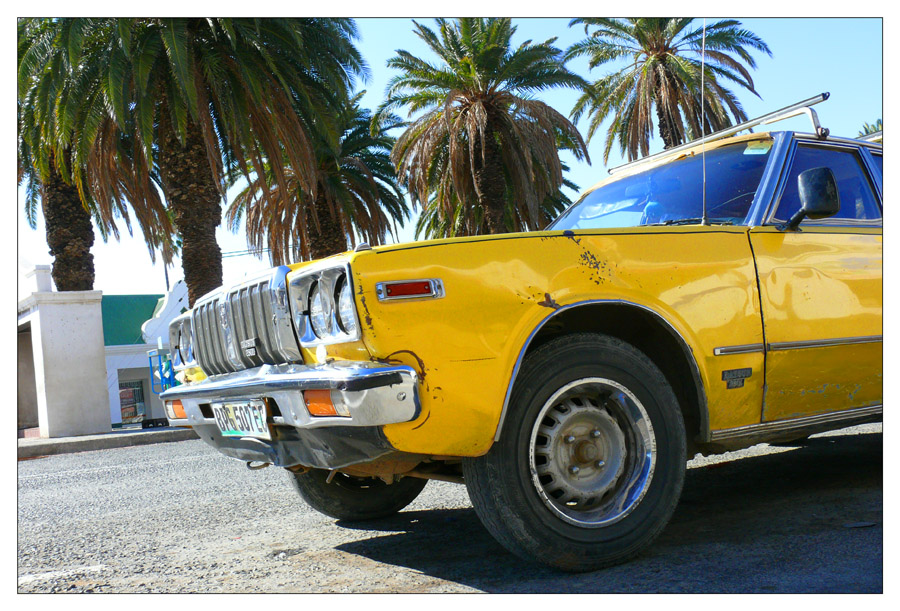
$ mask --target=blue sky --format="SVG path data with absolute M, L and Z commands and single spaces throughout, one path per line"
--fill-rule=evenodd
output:
M 741 20 L 743 27 L 755 33 L 769 45 L 774 56 L 754 52 L 758 69 L 751 71 L 760 99 L 748 92 L 736 90 L 748 116 L 752 118 L 826 91 L 831 92 L 831 99 L 815 108 L 823 125 L 831 129 L 831 134 L 855 136 L 865 120 L 871 123 L 882 116 L 882 40 L 880 19 L 818 19 L 756 18 Z M 362 39 L 359 45 L 373 71 L 363 103 L 373 108 L 380 104 L 392 72 L 384 66 L 396 49 L 404 49 L 424 59 L 436 57 L 415 34 L 410 19 L 357 19 Z M 526 40 L 543 41 L 556 36 L 556 46 L 564 49 L 585 38 L 583 26 L 568 27 L 569 18 L 522 18 L 513 20 L 518 29 L 513 40 L 515 45 Z M 577 162 L 571 155 L 566 160 L 571 169 L 568 177 L 582 188 L 588 188 L 606 175 L 602 152 L 607 123 L 596 133 L 589 146 L 591 164 Z M 539 95 L 540 99 L 568 116 L 578 96 L 573 90 L 553 90 Z M 568 62 L 568 68 L 589 80 L 595 80 L 604 74 L 604 67 L 590 71 L 586 57 Z M 775 129 L 809 130 L 809 121 L 803 117 L 779 124 Z M 616 144 L 609 157 L 609 167 L 623 163 Z M 587 120 L 582 118 L 578 126 L 585 138 L 587 130 Z M 435 30 L 433 19 L 416 20 Z M 663 149 L 659 140 L 650 153 Z M 699 28 L 703 22 L 702 18 L 695 23 Z M 718 19 L 707 18 L 708 25 Z
M 821 123 L 835 135 L 856 136 L 863 123 L 882 118 L 882 19 L 747 18 L 741 20 L 744 26 L 762 38 L 773 52 L 772 58 L 756 52 L 757 69 L 751 73 L 761 99 L 746 91 L 736 91 L 749 117 L 755 117 L 828 90 L 832 98 L 815 107 Z M 96 271 L 95 288 L 109 294 L 138 293 L 164 293 L 165 285 L 161 263 L 152 266 L 138 229 L 135 238 L 129 238 L 126 231 L 121 242 L 104 244 L 98 235 L 93 250 Z M 397 49 L 404 49 L 425 59 L 434 59 L 427 47 L 415 36 L 411 20 L 397 18 L 357 19 L 361 37 L 358 45 L 373 72 L 370 81 L 359 86 L 368 90 L 362 104 L 374 109 L 383 99 L 385 87 L 392 74 L 385 64 Z M 22 274 L 35 265 L 52 263 L 45 241 L 42 217 L 35 231 L 25 223 L 20 189 L 18 207 L 19 298 L 30 292 L 23 284 Z M 563 49 L 584 37 L 584 27 L 568 27 L 569 18 L 523 18 L 513 20 L 518 28 L 513 43 L 557 37 L 556 45 Z M 584 189 L 606 176 L 602 155 L 604 124 L 588 146 L 592 165 L 564 158 L 571 168 L 568 177 Z M 268 268 L 268 260 L 247 256 L 228 257 L 223 261 L 226 284 L 239 281 L 244 274 Z M 576 92 L 557 90 L 537 96 L 567 116 L 577 97 Z M 245 238 L 220 227 L 218 237 L 223 253 L 246 250 Z M 591 81 L 602 76 L 603 67 L 589 72 L 586 58 L 569 62 L 569 68 Z M 808 119 L 800 117 L 776 125 L 773 129 L 810 130 Z M 179 260 L 169 271 L 171 281 L 182 278 Z M 609 158 L 609 167 L 622 163 L 615 146 Z M 401 229 L 400 241 L 412 240 L 412 227 Z M 577 124 L 584 136 L 588 126 L 584 118 Z M 433 19 L 426 18 L 417 21 L 432 27 Z M 662 149 L 658 141 L 651 149 L 651 153 Z M 718 19 L 707 18 L 709 24 Z

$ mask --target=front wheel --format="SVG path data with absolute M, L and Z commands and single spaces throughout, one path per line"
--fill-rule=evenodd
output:
M 464 476 L 473 506 L 488 531 L 507 549 L 524 558 L 569 571 L 589 571 L 625 561 L 640 552 L 662 531 L 672 514 L 680 495 L 686 466 L 685 431 L 677 400 L 660 370 L 640 351 L 616 338 L 595 334 L 574 334 L 547 343 L 527 358 L 514 387 L 501 437 L 485 456 L 463 461 Z
M 306 503 L 319 512 L 337 519 L 349 521 L 365 521 L 393 515 L 411 503 L 425 487 L 428 480 L 406 477 L 389 485 L 380 479 L 371 477 L 361 478 L 348 475 L 339 472 L 328 482 L 329 470 L 313 469 L 303 473 L 289 471 L 290 481 L 292 485 Z

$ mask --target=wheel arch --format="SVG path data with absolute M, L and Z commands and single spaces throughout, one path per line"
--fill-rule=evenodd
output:
M 657 312 L 645 306 L 621 300 L 590 300 L 559 307 L 536 326 L 522 346 L 511 375 L 494 441 L 499 441 L 508 409 L 509 401 L 523 361 L 530 353 L 551 339 L 575 332 L 597 332 L 626 341 L 648 356 L 660 369 L 672 388 L 679 402 L 689 442 L 702 443 L 709 441 L 710 430 L 706 395 L 698 365 L 690 346 L 684 338 L 668 320 Z

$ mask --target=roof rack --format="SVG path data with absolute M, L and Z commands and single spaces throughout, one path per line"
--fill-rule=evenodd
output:
M 879 131 L 864 135 L 856 139 L 868 142 L 881 143 L 883 142 L 883 130 L 879 130 Z
M 831 93 L 825 92 L 818 95 L 743 123 L 720 130 L 709 135 L 640 159 L 632 162 L 611 168 L 607 171 L 611 174 L 640 165 L 654 161 L 680 151 L 695 147 L 700 144 L 716 141 L 760 125 L 769 124 L 802 114 L 806 114 L 811 120 L 816 136 L 821 139 L 826 139 L 830 131 L 819 124 L 817 113 L 809 107 L 827 100 Z

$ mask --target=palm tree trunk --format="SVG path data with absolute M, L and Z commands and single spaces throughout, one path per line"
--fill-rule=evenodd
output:
M 664 149 L 669 149 L 682 143 L 676 121 L 680 122 L 680 118 L 676 119 L 669 107 L 662 104 L 657 97 L 656 106 L 659 132 L 664 144 Z M 663 77 L 666 82 L 666 88 L 672 91 L 678 89 L 678 84 L 675 78 L 666 71 Z
M 489 123 L 485 128 L 484 147 L 484 159 L 482 163 L 481 142 L 476 143 L 475 152 L 475 181 L 480 196 L 479 200 L 484 216 L 483 221 L 484 233 L 491 234 L 504 233 L 508 231 L 504 219 L 505 204 L 504 200 L 505 190 L 505 179 L 503 171 L 503 162 L 501 152 L 494 137 L 493 131 Z
M 182 145 L 168 119 L 168 111 L 163 103 L 161 114 L 159 145 L 159 166 L 163 192 L 168 205 L 173 209 L 176 228 L 182 239 L 181 258 L 185 282 L 188 288 L 189 305 L 193 306 L 197 299 L 222 285 L 223 276 L 221 250 L 217 243 L 215 232 L 221 221 L 221 197 L 209 164 L 201 133 L 197 125 L 189 120 L 186 142 Z
M 347 239 L 341 224 L 340 219 L 333 216 L 324 195 L 320 188 L 315 201 L 315 210 L 320 230 L 316 230 L 312 215 L 308 207 L 305 212 L 309 241 L 310 259 L 314 260 L 340 253 L 347 250 Z
M 670 113 L 663 109 L 662 105 L 657 102 L 656 107 L 658 122 L 659 133 L 664 143 L 664 149 L 669 149 L 681 143 L 677 141 L 676 133 L 673 127 L 674 121 Z
M 42 185 L 42 205 L 45 221 L 47 243 L 54 258 L 52 269 L 52 277 L 58 291 L 88 291 L 93 289 L 94 275 L 93 255 L 89 252 L 95 238 L 90 214 L 81 201 L 76 187 L 67 184 L 57 172 L 53 171 L 49 180 Z

